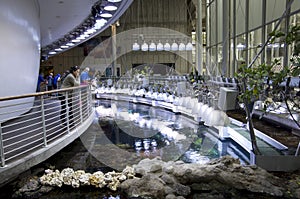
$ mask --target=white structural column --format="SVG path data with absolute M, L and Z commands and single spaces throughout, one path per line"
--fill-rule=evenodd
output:
M 39 10 L 39 6 L 36 0 L 0 0 L 0 22 L 1 26 L 0 37 L 0 72 L 1 76 L 0 81 L 1 88 L 0 97 L 11 96 L 36 92 L 37 80 L 39 72 L 40 56 L 40 31 Z M 18 107 L 18 111 L 13 114 L 18 115 L 26 111 L 31 108 L 30 104 L 27 104 L 22 107 Z M 10 117 L 15 115 L 4 115 L 0 115 L 0 120 Z M 0 106 L 9 105 L 10 101 L 0 102 Z M 19 100 L 21 104 L 25 100 Z M 33 99 L 29 99 L 33 102 Z
M 198 73 L 200 76 L 203 72 L 203 49 L 202 32 L 202 0 L 198 0 L 197 3 L 197 18 L 196 35 L 197 39 L 196 46 L 196 51 L 197 56 L 196 64 L 197 62 L 196 68 L 197 66 Z
M 233 70 L 231 69 L 229 69 L 228 62 L 229 52 L 228 54 L 229 48 L 229 21 L 230 23 L 229 16 L 229 2 L 231 1 L 223 1 L 223 9 L 222 16 L 223 14 L 223 19 L 222 24 L 223 22 L 222 32 L 223 30 L 222 38 L 223 42 L 222 51 L 222 75 L 226 76 L 230 75 L 228 74 L 229 70 Z

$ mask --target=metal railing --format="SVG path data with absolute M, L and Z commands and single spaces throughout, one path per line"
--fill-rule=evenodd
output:
M 0 97 L 0 166 L 3 167 L 9 163 L 17 160 L 29 155 L 34 152 L 67 135 L 74 129 L 79 126 L 92 115 L 93 109 L 91 92 L 88 86 L 81 86 L 71 88 L 55 90 L 16 96 L 4 97 Z

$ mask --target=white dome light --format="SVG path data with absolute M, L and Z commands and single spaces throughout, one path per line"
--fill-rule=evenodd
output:
M 177 51 L 178 49 L 178 44 L 174 42 L 171 47 L 171 51 Z
M 181 42 L 179 45 L 178 49 L 179 51 L 183 51 L 187 49 L 186 48 L 185 44 Z
M 149 51 L 155 51 L 156 50 L 156 46 L 154 42 L 150 42 L 152 43 L 149 45 Z
M 134 51 L 136 51 L 140 50 L 140 45 L 136 42 L 135 42 L 132 47 L 133 52 Z
M 186 50 L 188 51 L 192 51 L 193 50 L 193 46 L 191 42 L 188 42 L 186 45 Z
M 159 43 L 157 45 L 157 51 L 162 51 L 164 48 L 163 44 L 159 41 Z
M 148 51 L 148 45 L 145 41 L 142 45 L 141 50 L 144 51 Z
M 167 43 L 169 42 L 165 43 L 164 48 L 165 51 L 170 51 L 171 47 L 169 43 Z

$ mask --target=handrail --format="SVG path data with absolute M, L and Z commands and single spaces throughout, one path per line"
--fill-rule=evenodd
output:
M 23 94 L 23 95 L 0 97 L 0 168 L 4 167 L 8 164 L 29 156 L 36 151 L 45 147 L 59 139 L 67 139 L 65 136 L 69 135 L 87 121 L 88 121 L 93 114 L 92 95 L 89 85 L 82 85 L 76 87 L 60 89 L 35 93 Z
M 0 97 L 0 101 L 4 101 L 18 99 L 30 97 L 35 97 L 43 95 L 47 95 L 58 92 L 61 92 L 73 90 L 79 88 L 89 87 L 87 86 L 89 85 L 79 85 L 81 86 L 74 87 L 57 89 L 49 91 L 36 92 L 36 93 L 25 94 L 13 96 L 10 96 Z

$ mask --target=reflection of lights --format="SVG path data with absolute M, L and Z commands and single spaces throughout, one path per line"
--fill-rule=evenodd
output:
M 185 156 L 189 159 L 190 163 L 192 163 L 205 164 L 209 162 L 211 160 L 206 156 L 204 156 L 200 154 L 196 151 L 192 150 L 188 151 L 185 154 Z
M 239 50 L 243 50 L 246 46 L 244 44 L 240 43 L 235 47 Z
M 152 140 L 151 143 L 152 146 L 156 147 L 157 145 L 157 144 L 156 140 Z
M 274 43 L 272 44 L 268 44 L 267 47 L 270 48 L 279 48 L 280 46 L 280 44 L 278 43 Z
M 152 124 L 152 120 L 146 120 L 146 126 L 147 128 L 151 128 Z

